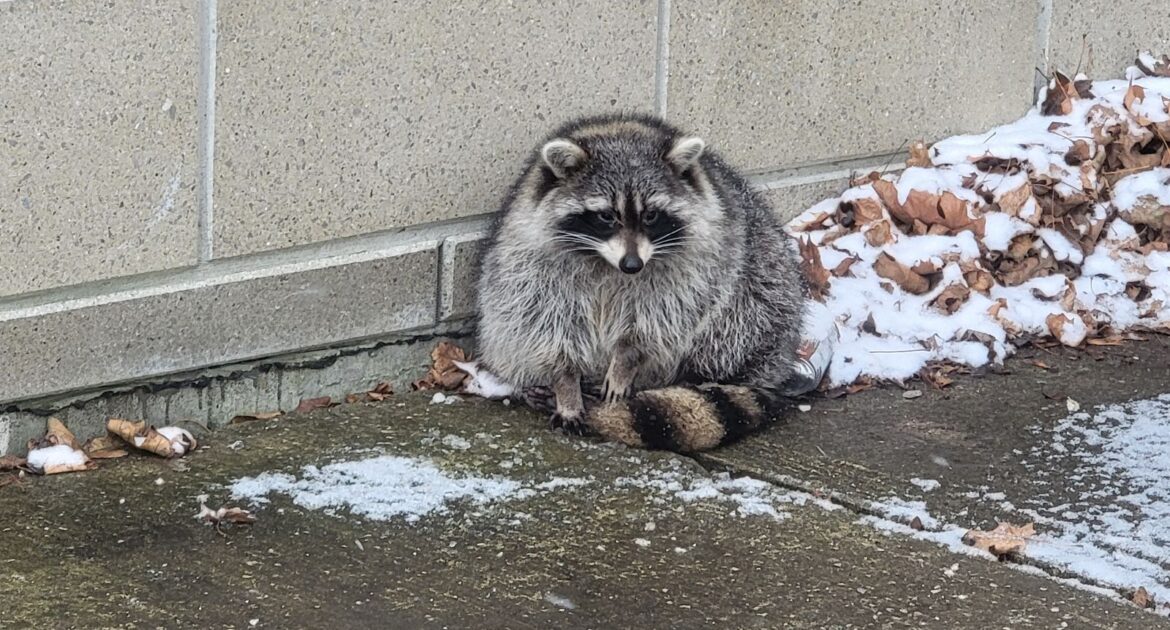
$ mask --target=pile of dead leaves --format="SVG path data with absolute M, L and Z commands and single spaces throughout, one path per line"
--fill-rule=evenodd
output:
M 1170 77 L 1170 59 L 1145 53 L 1123 81 L 1096 81 L 1054 73 L 1038 109 L 1019 121 L 979 135 L 952 137 L 930 146 L 919 141 L 911 147 L 906 169 L 898 175 L 873 173 L 854 179 L 842 196 L 816 205 L 788 226 L 799 242 L 805 274 L 814 296 L 847 317 L 859 310 L 833 293 L 840 280 L 873 276 L 874 286 L 890 294 L 922 297 L 926 308 L 941 316 L 955 315 L 975 302 L 1003 335 L 973 328 L 933 343 L 972 341 L 987 344 L 993 362 L 1002 359 L 1003 347 L 1049 336 L 1073 347 L 1092 339 L 1114 339 L 1124 330 L 1170 331 Z M 860 328 L 868 323 L 871 335 L 889 334 L 871 318 L 840 322 Z M 846 290 L 856 292 L 858 285 L 845 283 Z

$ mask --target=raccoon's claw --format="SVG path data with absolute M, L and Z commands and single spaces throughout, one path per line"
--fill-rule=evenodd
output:
M 580 436 L 588 435 L 590 431 L 585 421 L 585 416 L 581 414 L 573 416 L 565 416 L 559 413 L 553 413 L 549 420 L 550 427 L 554 430 L 559 430 L 569 435 Z
M 519 401 L 538 412 L 553 413 L 556 407 L 556 400 L 555 395 L 549 387 L 532 386 L 524 389 L 518 395 Z
M 631 387 L 621 388 L 610 388 L 607 383 L 604 393 L 603 399 L 605 403 L 616 403 L 628 399 L 633 393 Z

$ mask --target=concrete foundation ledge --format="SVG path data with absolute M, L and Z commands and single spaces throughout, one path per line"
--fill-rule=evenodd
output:
M 159 276 L 132 279 L 115 286 L 94 286 L 0 303 L 0 410 L 18 402 L 313 349 L 351 345 L 395 333 L 432 327 L 438 319 L 441 276 L 458 276 L 458 272 L 440 273 L 441 243 L 453 236 L 482 229 L 482 221 L 466 221 L 382 234 L 369 235 L 317 246 L 212 263 Z
M 400 333 L 372 343 L 320 351 L 291 354 L 253 362 L 239 363 L 143 381 L 134 384 L 0 405 L 0 454 L 24 454 L 28 439 L 43 436 L 47 417 L 59 417 L 81 441 L 104 433 L 108 417 L 143 419 L 157 426 L 180 425 L 199 433 L 228 424 L 236 416 L 276 411 L 291 412 L 302 400 L 324 396 L 343 403 L 347 394 L 368 391 L 382 381 L 392 384 L 396 392 L 409 391 L 409 384 L 425 372 L 433 346 L 443 340 L 452 340 L 467 348 L 469 329 L 465 322 Z

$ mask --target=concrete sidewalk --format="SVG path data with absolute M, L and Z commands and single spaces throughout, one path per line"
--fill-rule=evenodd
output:
M 999 518 L 1018 517 L 1030 499 L 1058 501 L 1061 490 L 1027 458 L 1066 414 L 1066 396 L 1086 407 L 1152 396 L 1168 391 L 1167 340 L 1160 338 L 1121 347 L 1038 355 L 1050 370 L 1013 360 L 1010 374 L 963 378 L 949 389 L 907 401 L 897 389 L 881 389 L 837 400 L 814 400 L 814 410 L 733 447 L 695 459 L 632 450 L 548 433 L 538 416 L 478 399 L 438 405 L 419 393 L 235 426 L 206 436 L 204 449 L 180 461 L 133 457 L 90 472 L 26 480 L 0 489 L 0 627 L 537 628 L 1015 627 L 1170 628 L 1166 618 L 1113 597 L 1051 579 L 1064 570 L 1038 561 L 1028 568 L 955 552 L 937 544 L 882 531 L 861 520 L 898 521 L 891 498 L 917 502 L 940 522 L 989 527 Z M 258 522 L 217 531 L 195 519 L 201 494 L 213 508 L 223 504 L 253 506 Z M 277 489 L 260 504 L 230 497 L 235 482 L 234 490 L 259 495 L 263 486 Z M 711 471 L 722 469 L 751 478 L 739 482 Z M 430 501 L 445 492 L 450 502 Z

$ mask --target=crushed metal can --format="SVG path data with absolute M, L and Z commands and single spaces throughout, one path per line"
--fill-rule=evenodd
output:
M 796 397 L 814 390 L 819 386 L 830 366 L 835 347 L 840 337 L 839 330 L 827 308 L 819 302 L 810 301 L 807 306 L 802 328 L 801 341 L 795 360 L 796 373 L 785 382 L 781 388 L 780 393 L 785 396 Z

